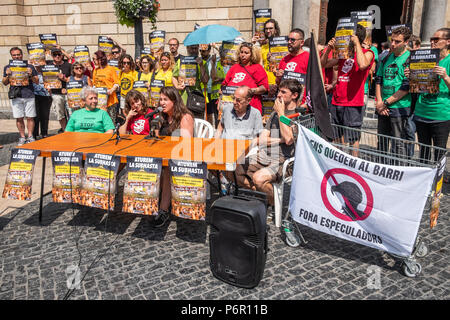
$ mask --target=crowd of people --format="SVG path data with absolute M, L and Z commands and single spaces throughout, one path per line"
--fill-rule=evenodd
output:
M 41 70 L 39 66 L 27 65 L 29 85 L 20 87 L 10 86 L 11 106 L 20 136 L 19 146 L 47 136 L 50 110 L 54 113 L 61 126 L 60 132 L 66 131 L 112 133 L 116 123 L 121 123 L 119 130 L 121 134 L 149 135 L 151 128 L 145 116 L 157 107 L 162 107 L 158 135 L 194 137 L 194 118 L 206 118 L 216 130 L 215 138 L 250 139 L 260 148 L 236 169 L 236 181 L 239 185 L 265 192 L 268 196 L 269 203 L 273 204 L 273 183 L 280 179 L 282 165 L 285 159 L 293 156 L 295 133 L 292 128 L 279 120 L 281 116 L 295 113 L 300 109 L 308 109 L 306 94 L 302 84 L 297 80 L 283 77 L 289 72 L 306 75 L 308 67 L 310 39 L 306 39 L 303 30 L 296 28 L 290 31 L 287 38 L 288 53 L 275 65 L 269 46 L 269 39 L 280 34 L 278 21 L 271 19 L 264 23 L 264 34 L 255 35 L 249 42 L 242 41 L 231 64 L 217 43 L 186 46 L 187 55 L 196 61 L 196 79 L 187 81 L 180 62 L 186 57 L 179 53 L 180 41 L 174 37 L 168 40 L 169 51 L 134 58 L 126 52 L 124 47 L 115 41 L 110 53 L 99 50 L 94 53 L 91 61 L 80 63 L 58 45 L 50 50 L 52 61 L 46 61 L 59 69 L 58 77 L 62 84 L 61 89 L 45 89 Z M 380 52 L 367 29 L 359 25 L 350 40 L 349 57 L 345 59 L 335 59 L 336 39 L 332 38 L 326 45 L 318 45 L 331 123 L 360 129 L 371 89 L 373 88 L 378 119 L 378 133 L 403 139 L 416 140 L 425 144 L 446 148 L 450 126 L 450 59 L 448 54 L 450 46 L 450 28 L 441 28 L 430 38 L 431 48 L 440 50 L 440 62 L 433 70 L 439 77 L 439 93 L 411 94 L 409 88 L 409 73 L 408 62 L 410 51 L 420 48 L 422 41 L 404 26 L 392 30 L 391 41 L 382 43 Z M 157 225 L 165 225 L 170 212 L 170 183 L 168 170 L 163 168 L 161 183 L 161 200 Z M 83 82 L 81 96 L 85 106 L 75 107 L 67 104 L 66 83 L 74 80 Z M 345 132 L 335 131 L 335 140 L 358 148 L 359 136 L 346 136 Z M 195 92 L 201 92 L 206 105 L 202 113 L 190 106 Z M 272 98 L 274 102 L 270 116 L 263 118 L 263 97 Z M 223 91 L 235 87 L 231 103 L 225 104 L 222 100 Z M 99 106 L 99 94 L 95 88 L 107 88 L 107 102 Z M 23 60 L 22 49 L 15 47 L 10 50 L 12 60 Z M 11 70 L 5 65 L 2 84 L 9 85 Z M 137 81 L 144 81 L 147 87 L 143 92 L 133 88 Z M 152 88 L 153 80 L 160 80 L 162 88 Z M 389 150 L 383 144 L 380 149 Z

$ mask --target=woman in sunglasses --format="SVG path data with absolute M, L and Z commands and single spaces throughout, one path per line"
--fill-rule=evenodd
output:
M 71 75 L 68 83 L 76 81 L 81 81 L 83 87 L 92 86 L 92 82 L 90 78 L 89 77 L 85 75 L 85 68 L 82 64 L 78 62 L 74 62 L 71 67 Z M 67 110 L 70 117 L 74 111 L 78 110 L 80 108 L 78 107 L 71 107 L 69 102 Z
M 232 66 L 226 75 L 225 79 L 222 83 L 222 87 L 227 86 L 246 86 L 250 87 L 250 93 L 252 96 L 250 103 L 251 106 L 257 109 L 262 113 L 262 95 L 268 91 L 269 87 L 267 74 L 261 64 L 261 54 L 259 50 L 250 43 L 244 42 L 239 47 L 237 51 L 237 63 Z
M 120 102 L 120 107 L 122 111 L 125 107 L 125 98 L 127 94 L 133 87 L 134 82 L 137 81 L 138 74 L 139 73 L 135 70 L 136 66 L 130 54 L 125 54 L 120 57 L 119 62 L 119 69 L 121 70 L 120 75 L 120 91 L 121 95 Z

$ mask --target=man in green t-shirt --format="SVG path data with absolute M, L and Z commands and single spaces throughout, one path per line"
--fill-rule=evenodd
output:
M 376 111 L 378 115 L 378 134 L 382 134 L 399 138 L 406 139 L 408 127 L 408 118 L 410 114 L 411 100 L 411 96 L 409 92 L 409 79 L 405 76 L 404 70 L 408 65 L 410 53 L 407 49 L 407 45 L 412 31 L 406 27 L 398 27 L 392 31 L 391 42 L 391 53 L 381 62 L 377 72 L 376 83 Z M 405 154 L 405 144 L 392 141 L 391 151 L 397 154 Z M 389 142 L 384 139 L 379 139 L 378 144 L 379 151 L 387 152 L 389 148 Z
M 90 87 L 85 87 L 81 92 L 81 96 L 85 103 L 85 107 L 74 112 L 71 116 L 65 130 L 69 132 L 81 132 L 104 133 L 112 133 L 114 129 L 114 125 L 109 115 L 106 111 L 97 108 L 98 100 L 98 95 L 96 90 Z

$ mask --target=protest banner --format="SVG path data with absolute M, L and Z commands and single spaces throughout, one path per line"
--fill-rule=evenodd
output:
M 411 50 L 409 69 L 410 69 L 410 74 L 409 81 L 411 93 L 427 93 L 434 94 L 439 93 L 439 86 L 440 80 L 438 75 L 433 72 L 434 67 L 438 66 L 440 57 L 440 49 L 420 49 L 416 50 Z
M 273 111 L 273 107 L 276 99 L 276 96 L 269 97 L 267 93 L 262 95 L 262 117 L 263 123 L 267 123 Z
M 175 216 L 196 220 L 204 220 L 206 213 L 206 187 L 207 167 L 205 162 L 195 162 L 175 160 L 169 159 L 172 200 L 172 212 Z
M 289 54 L 288 47 L 288 37 L 286 36 L 282 36 L 278 37 L 274 37 L 269 40 L 269 48 L 270 56 L 269 67 L 269 71 L 274 72 L 276 72 L 279 64 L 280 62 L 285 56 Z
M 90 61 L 90 56 L 89 49 L 87 46 L 83 45 L 81 46 L 76 46 L 74 49 L 74 57 L 75 61 L 80 63 L 84 65 L 85 63 Z
M 29 84 L 28 65 L 27 61 L 19 60 L 10 60 L 8 66 L 11 72 L 11 76 L 9 78 L 9 82 L 11 86 L 28 86 Z
M 306 74 L 296 72 L 292 71 L 287 71 L 285 70 L 282 77 L 282 81 L 290 79 L 297 80 L 300 84 L 305 85 L 306 78 Z
M 336 59 L 348 59 L 350 55 L 349 46 L 351 41 L 351 37 L 354 33 L 356 31 L 356 27 L 357 23 L 350 18 L 343 18 L 339 19 L 335 35 L 336 42 L 335 46 L 334 57 Z
M 109 90 L 105 87 L 97 87 L 95 88 L 98 94 L 98 102 L 97 107 L 102 109 L 106 110 L 108 106 L 107 104 L 108 100 L 108 95 L 107 90 Z
M 154 57 L 159 59 L 159 58 L 164 51 L 165 38 L 166 32 L 161 30 L 157 30 L 152 32 L 149 35 L 150 45 L 151 55 Z
M 80 81 L 71 81 L 67 82 L 66 88 L 67 90 L 67 103 L 69 108 L 73 108 L 77 109 L 82 107 L 84 106 L 84 102 L 81 97 L 81 92 L 83 88 L 83 83 L 80 79 Z
M 53 180 L 52 189 L 52 194 L 53 202 L 60 203 L 80 203 L 81 198 L 82 176 L 82 153 L 52 151 Z
M 180 64 L 179 77 L 180 81 L 186 85 L 187 86 L 195 86 L 197 75 L 197 64 L 196 57 L 192 56 L 184 56 L 180 58 Z
M 48 90 L 51 89 L 60 89 L 62 88 L 62 84 L 60 79 L 59 78 L 60 71 L 58 67 L 54 65 L 46 65 L 41 68 L 43 79 L 44 84 L 44 88 Z
M 233 41 L 224 41 L 223 40 L 221 49 L 222 53 L 222 65 L 225 66 L 232 66 L 237 60 L 236 61 L 237 55 L 237 51 L 240 45 L 243 41 L 240 39 L 236 39 Z
M 31 65 L 36 66 L 41 66 L 46 64 L 45 57 L 45 48 L 43 44 L 39 42 L 40 43 L 30 43 L 26 45 L 29 57 L 28 61 Z
M 373 12 L 369 11 L 352 11 L 351 14 L 351 19 L 357 23 L 358 24 L 362 26 L 367 30 L 372 30 L 373 28 L 374 15 Z
M 436 172 L 436 168 L 420 167 L 406 167 L 381 164 L 354 157 L 335 147 L 311 131 L 302 126 L 297 141 L 289 208 L 295 221 L 319 231 L 344 239 L 377 249 L 401 256 L 409 256 L 413 250 L 424 207 L 431 189 Z
M 112 50 L 114 43 L 111 39 L 106 36 L 98 36 L 98 50 L 100 50 L 104 52 L 106 54 L 110 54 Z
M 255 35 L 256 35 L 263 38 L 265 37 L 264 32 L 264 24 L 267 20 L 271 19 L 272 13 L 272 9 L 268 8 L 264 8 L 266 9 L 260 9 L 254 10 L 255 24 Z
M 133 89 L 143 94 L 148 105 L 149 101 L 150 103 L 149 96 L 149 91 L 147 85 L 148 82 L 146 81 L 134 81 L 133 85 Z
M 387 40 L 390 42 L 391 42 L 391 35 L 393 30 L 399 27 L 407 27 L 411 30 L 412 30 L 412 26 L 409 22 L 408 24 L 404 24 L 390 25 L 386 25 L 385 27 Z
M 114 204 L 116 188 L 116 178 L 120 162 L 120 157 L 105 154 L 91 153 L 86 154 L 85 168 L 85 172 L 82 190 L 81 191 L 81 204 L 89 207 L 114 210 Z
M 127 156 L 127 179 L 124 185 L 123 212 L 147 215 L 157 214 L 158 210 L 158 206 L 160 186 L 160 180 L 162 168 L 162 158 L 152 158 Z
M 32 150 L 13 148 L 11 152 L 10 164 L 8 170 L 2 196 L 3 198 L 15 200 L 30 200 L 31 196 L 32 182 L 34 166 L 37 157 L 41 152 L 38 150 Z
M 50 51 L 53 48 L 57 46 L 57 38 L 56 34 L 39 34 L 39 37 L 42 44 L 43 44 L 46 51 Z
M 154 79 L 151 81 L 150 88 L 150 94 L 151 106 L 155 108 L 156 107 L 159 105 L 160 96 L 160 92 L 161 90 L 165 85 L 165 81 L 163 80 Z

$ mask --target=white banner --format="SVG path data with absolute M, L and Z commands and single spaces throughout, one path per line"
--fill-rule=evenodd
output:
M 316 230 L 344 239 L 391 253 L 406 257 L 412 252 L 425 204 L 432 187 L 433 180 L 436 174 L 436 168 L 391 166 L 370 162 L 351 156 L 335 147 L 306 128 L 301 127 L 297 143 L 289 208 L 294 220 Z

